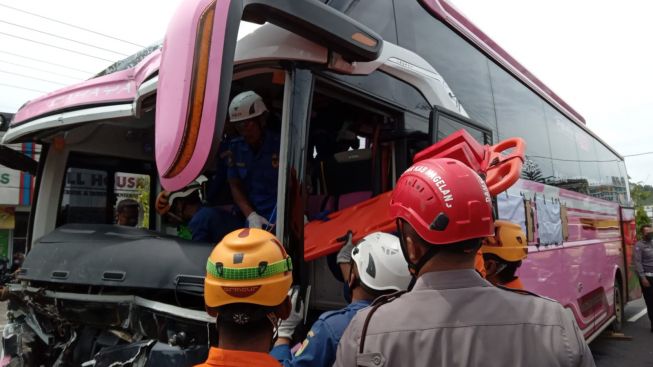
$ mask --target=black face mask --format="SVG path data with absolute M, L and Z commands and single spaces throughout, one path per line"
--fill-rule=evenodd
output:
M 643 237 L 645 241 L 651 241 L 653 238 L 653 233 L 648 233 L 643 236 Z

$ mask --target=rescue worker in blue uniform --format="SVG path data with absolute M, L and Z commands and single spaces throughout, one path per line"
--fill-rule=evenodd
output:
M 230 148 L 231 154 L 227 176 L 234 201 L 240 211 L 247 220 L 247 227 L 270 229 L 276 218 L 277 181 L 278 177 L 280 136 L 265 128 L 268 111 L 261 97 L 251 90 L 239 94 L 233 99 L 229 107 L 230 122 L 235 126 L 240 136 L 232 140 Z
M 376 232 L 365 237 L 356 247 L 350 246 L 345 246 L 339 255 L 350 254 L 351 262 L 351 269 L 348 274 L 343 274 L 348 280 L 352 295 L 352 303 L 342 309 L 323 313 L 313 325 L 308 333 L 299 350 L 292 355 L 290 345 L 295 328 L 302 321 L 302 311 L 296 311 L 297 297 L 293 297 L 293 311 L 290 317 L 282 322 L 278 332 L 280 336 L 270 354 L 286 366 L 332 366 L 335 361 L 338 343 L 349 323 L 359 310 L 366 308 L 377 297 L 384 294 L 406 289 L 411 279 L 407 264 L 401 253 L 398 237 L 386 233 Z
M 178 229 L 180 237 L 201 242 L 218 243 L 225 235 L 239 227 L 242 223 L 235 216 L 219 208 L 206 206 L 204 202 L 203 188 L 207 180 L 205 176 L 201 176 L 183 189 L 172 193 L 163 190 L 158 196 L 156 201 L 155 208 L 160 215 L 166 215 L 179 225 Z M 190 239 L 185 233 L 184 228 L 190 231 Z

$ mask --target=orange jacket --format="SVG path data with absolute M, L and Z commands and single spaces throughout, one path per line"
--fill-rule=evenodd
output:
M 280 363 L 275 359 L 266 353 L 229 350 L 218 348 L 211 348 L 206 362 L 194 367 L 280 367 Z
M 516 278 L 507 283 L 501 285 L 504 287 L 513 289 L 524 290 L 524 287 L 521 281 L 518 277 L 514 277 Z
M 485 268 L 483 255 L 481 249 L 479 249 L 476 254 L 475 261 L 475 270 L 484 278 L 486 278 L 486 270 Z

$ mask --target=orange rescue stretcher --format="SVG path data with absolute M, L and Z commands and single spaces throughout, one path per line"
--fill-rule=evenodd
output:
M 485 179 L 490 194 L 494 196 L 506 190 L 519 179 L 525 152 L 525 142 L 520 138 L 507 139 L 493 146 L 481 145 L 468 133 L 464 130 L 460 130 L 437 143 L 416 154 L 413 163 L 429 158 L 451 158 L 459 160 L 473 169 Z M 390 191 L 377 196 L 353 206 L 330 214 L 327 221 L 317 220 L 312 221 L 304 226 L 304 260 L 309 261 L 338 251 L 343 245 L 342 238 L 348 231 L 352 231 L 354 244 L 368 234 L 378 231 L 393 233 L 396 229 L 395 222 L 389 213 Z

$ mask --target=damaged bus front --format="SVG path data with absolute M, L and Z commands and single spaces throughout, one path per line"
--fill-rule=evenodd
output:
M 304 251 L 304 223 L 328 207 L 333 211 L 342 210 L 392 189 L 397 176 L 407 168 L 416 153 L 435 142 L 433 127 L 438 116 L 455 130 L 464 128 L 482 144 L 492 142 L 492 133 L 469 120 L 443 78 L 420 56 L 389 42 L 337 10 L 315 0 L 185 0 L 171 22 L 161 51 L 156 46 L 92 79 L 30 101 L 19 110 L 2 142 L 34 141 L 44 145 L 30 224 L 29 252 L 15 282 L 8 285 L 11 296 L 9 323 L 3 333 L 3 353 L 19 365 L 92 366 L 138 365 L 155 366 L 191 365 L 204 360 L 210 345 L 216 341 L 214 321 L 205 313 L 202 296 L 205 261 L 214 244 L 188 241 L 175 235 L 177 225 L 154 213 L 154 199 L 160 190 L 180 190 L 201 174 L 215 178 L 217 153 L 228 132 L 226 112 L 228 100 L 241 91 L 254 90 L 263 97 L 272 117 L 268 127 L 281 136 L 278 166 L 276 235 L 282 239 L 295 261 L 295 278 L 313 313 L 342 305 L 345 300 L 334 292 L 335 281 L 324 258 L 314 261 Z M 345 131 L 359 142 L 356 148 L 337 153 L 335 160 L 319 162 L 320 138 L 325 133 Z M 137 204 L 138 213 L 135 227 L 116 225 L 116 210 L 123 201 Z M 266 25 L 237 42 L 238 28 L 242 20 Z M 209 204 L 226 207 L 234 205 L 228 193 Z M 338 179 L 348 172 L 352 178 L 345 183 Z

